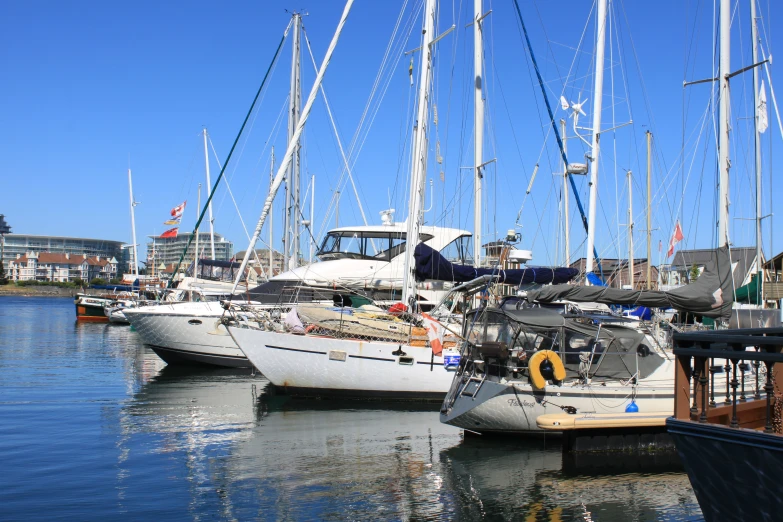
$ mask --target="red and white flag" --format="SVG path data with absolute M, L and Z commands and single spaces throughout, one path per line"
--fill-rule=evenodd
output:
M 179 205 L 174 207 L 171 211 L 171 219 L 177 219 L 181 218 L 183 213 L 186 206 L 186 201 L 183 202 L 183 203 Z
M 445 330 L 440 323 L 428 314 L 423 313 L 421 314 L 423 323 L 426 329 L 431 348 L 434 355 L 441 355 L 443 348 L 443 339 L 445 332 Z
M 180 227 L 175 227 L 164 232 L 158 237 L 163 238 L 168 238 L 177 237 L 178 233 L 178 228 Z
M 674 253 L 674 249 L 677 244 L 684 239 L 684 237 L 681 226 L 679 220 L 676 223 L 675 229 L 669 243 L 669 248 L 667 252 L 667 257 L 670 257 Z

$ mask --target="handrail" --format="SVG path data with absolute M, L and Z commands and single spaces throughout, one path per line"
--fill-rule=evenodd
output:
M 776 433 L 773 406 L 777 400 L 775 393 L 777 382 L 783 382 L 783 366 L 775 366 L 783 361 L 783 328 L 754 328 L 704 332 L 678 333 L 673 334 L 673 353 L 676 358 L 674 417 L 679 420 L 727 426 L 731 428 L 762 429 L 767 434 Z M 717 375 L 722 375 L 717 387 L 715 381 Z

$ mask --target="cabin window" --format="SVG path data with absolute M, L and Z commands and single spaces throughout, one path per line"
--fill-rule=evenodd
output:
M 406 243 L 404 233 L 345 231 L 334 231 L 327 234 L 317 254 L 320 260 L 347 258 L 389 261 L 404 252 Z M 430 240 L 434 236 L 427 234 L 419 234 L 422 242 Z
M 468 235 L 459 237 L 450 243 L 440 251 L 441 255 L 450 262 L 456 264 L 473 265 L 472 248 L 472 237 Z

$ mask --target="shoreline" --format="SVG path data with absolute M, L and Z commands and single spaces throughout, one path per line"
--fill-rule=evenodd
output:
M 35 287 L 37 286 L 17 286 L 12 284 L 10 285 L 4 285 L 0 286 L 0 297 L 8 296 L 9 297 L 69 297 L 73 298 L 77 293 L 81 293 L 82 289 L 72 288 L 65 288 L 45 286 Z

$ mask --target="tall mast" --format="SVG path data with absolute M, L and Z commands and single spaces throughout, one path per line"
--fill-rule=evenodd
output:
M 298 266 L 299 254 L 299 202 L 300 170 L 299 141 L 297 141 L 292 160 L 286 177 L 286 201 L 283 246 L 284 244 L 284 271 Z M 300 13 L 293 13 L 293 22 L 292 57 L 289 100 L 288 141 L 292 139 L 300 117 L 301 87 L 301 48 L 300 44 L 301 34 L 301 17 Z
M 203 130 L 205 159 L 206 185 L 210 190 L 212 186 L 210 176 L 209 158 L 207 144 L 207 131 L 205 127 Z M 210 198 L 208 209 L 209 214 L 210 234 L 211 259 L 215 260 L 214 233 L 214 222 L 212 210 L 212 203 Z
M 563 161 L 563 192 L 564 216 L 564 248 L 565 252 L 564 261 L 564 266 L 570 266 L 570 244 L 569 221 L 569 201 L 568 178 L 567 164 Z M 563 136 L 562 140 L 563 144 L 563 156 L 566 157 L 567 151 L 567 128 L 565 119 L 561 119 L 560 122 Z
M 135 212 L 134 208 L 137 204 L 134 200 L 133 194 L 131 169 L 129 167 L 128 172 L 129 193 L 130 199 L 130 208 L 132 231 L 133 263 L 132 267 L 133 271 L 132 274 L 138 276 L 138 267 L 137 244 L 135 224 Z
M 352 6 L 354 0 L 347 0 L 339 22 L 323 60 L 305 104 L 302 110 L 301 117 L 297 124 L 296 128 L 276 173 L 255 228 L 246 251 L 250 252 L 254 248 L 270 210 L 276 194 L 283 181 L 284 176 L 292 161 L 295 149 L 316 97 L 317 91 L 322 81 Z M 233 285 L 232 294 L 236 291 L 251 256 L 245 255 Z
M 273 212 L 270 204 L 269 223 L 269 273 L 267 277 L 270 278 L 274 275 L 273 271 L 274 261 L 273 234 Z M 270 170 L 270 191 L 272 186 L 274 178 L 274 146 L 271 147 Z M 247 251 L 246 256 L 250 254 Z
M 628 212 L 628 235 L 629 257 L 628 261 L 629 271 L 629 282 L 632 290 L 634 287 L 634 255 L 633 232 L 633 220 L 632 197 L 632 171 L 627 171 L 628 187 L 628 195 L 629 199 Z
M 483 81 L 483 47 L 482 24 L 482 0 L 474 0 L 474 21 L 473 25 L 474 45 L 474 162 L 474 221 L 473 254 L 475 266 L 481 266 L 482 228 L 482 182 L 483 142 L 484 118 Z
M 719 68 L 720 96 L 719 141 L 719 186 L 718 209 L 719 216 L 718 229 L 718 247 L 729 245 L 728 220 L 729 192 L 729 124 L 730 93 L 728 76 L 730 72 L 730 19 L 731 13 L 730 0 L 720 0 L 720 59 Z
M 652 230 L 651 225 L 651 143 L 652 135 L 649 129 L 646 133 L 647 145 L 647 210 L 646 214 L 647 222 L 647 290 L 652 289 L 651 274 L 651 234 Z
M 194 271 L 193 273 L 195 278 L 198 278 L 199 272 L 198 273 L 199 247 L 199 229 L 197 226 L 196 231 L 194 257 Z M 197 200 L 197 208 L 200 209 L 201 191 L 202 184 L 200 182 L 198 185 Z
M 757 287 L 760 295 L 763 283 L 763 273 L 761 265 L 762 248 L 761 247 L 761 222 L 762 218 L 761 193 L 762 186 L 761 175 L 761 150 L 760 135 L 758 127 L 759 121 L 759 80 L 758 82 L 759 71 L 759 67 L 753 67 L 754 114 L 755 168 L 756 180 L 756 261 Z M 753 42 L 752 49 L 752 60 L 755 65 L 759 62 L 758 53 L 758 39 L 756 19 L 756 4 L 755 0 L 751 0 L 751 34 Z
M 314 228 L 314 208 L 315 186 L 315 175 L 312 175 L 311 180 L 311 200 L 309 220 L 309 227 L 310 235 L 312 236 L 312 232 Z M 309 263 L 313 262 L 315 243 L 315 239 L 316 238 L 313 237 L 307 239 L 310 244 L 309 255 Z
M 426 0 L 424 12 L 423 31 L 423 43 L 421 50 L 420 73 L 417 114 L 413 145 L 411 183 L 408 211 L 403 281 L 402 302 L 414 309 L 416 293 L 414 250 L 419 241 L 419 233 L 422 223 L 423 216 L 422 212 L 425 189 L 425 179 L 427 159 L 427 120 L 429 112 L 429 90 L 432 73 L 432 44 L 435 37 L 434 30 L 435 10 L 436 12 L 435 0 Z
M 592 149 L 592 159 L 590 171 L 590 189 L 589 196 L 587 250 L 586 273 L 592 272 L 595 259 L 594 253 L 595 235 L 595 220 L 597 200 L 597 190 L 599 159 L 603 83 L 606 17 L 607 0 L 598 0 L 598 6 L 596 22 L 597 28 L 595 74 L 595 83 L 593 99 Z

